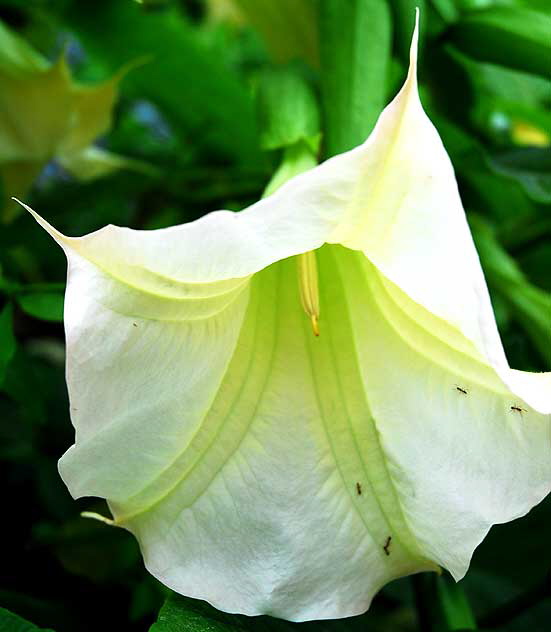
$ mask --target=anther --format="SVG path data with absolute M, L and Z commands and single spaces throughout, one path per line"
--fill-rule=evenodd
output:
M 298 272 L 299 288 L 302 306 L 305 312 L 310 318 L 314 335 L 318 337 L 320 333 L 319 326 L 319 315 L 320 311 L 319 302 L 318 273 L 316 256 L 314 251 L 309 251 L 297 256 L 297 266 Z

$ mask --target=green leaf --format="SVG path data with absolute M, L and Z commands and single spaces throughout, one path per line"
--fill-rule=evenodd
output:
M 172 592 L 159 612 L 158 621 L 151 627 L 149 632 L 200 632 L 208 630 L 212 632 L 228 632 L 232 630 L 245 630 L 241 622 L 242 617 L 238 616 L 232 617 L 214 609 L 206 603 L 178 596 Z
M 526 331 L 547 366 L 551 366 L 551 295 L 543 290 L 532 285 L 527 281 L 515 260 L 503 249 L 495 237 L 491 227 L 481 218 L 471 213 L 469 218 L 477 248 L 484 270 L 490 288 L 500 293 L 506 301 L 518 322 Z
M 544 109 L 546 101 L 549 97 L 549 83 L 547 78 L 494 64 L 477 61 L 465 55 L 454 49 L 450 49 L 452 56 L 467 72 L 475 92 L 485 94 L 492 98 L 504 102 L 511 102 L 521 104 L 527 107 Z
M 529 248 L 518 254 L 518 261 L 528 278 L 536 285 L 544 289 L 549 293 L 551 290 L 551 279 L 550 275 L 551 267 L 551 217 L 546 221 L 541 219 L 540 223 L 534 222 L 535 228 L 538 232 L 533 231 L 537 236 L 533 243 L 529 243 Z M 525 235 L 529 240 L 531 227 L 526 225 Z
M 349 150 L 364 141 L 371 131 L 385 103 L 388 73 L 391 50 L 391 17 L 387 3 L 383 0 L 351 0 L 347 2 L 340 0 L 322 0 L 320 6 L 320 30 L 322 73 L 322 100 L 324 113 L 325 153 L 330 156 Z M 411 22 L 412 28 L 414 17 L 412 13 Z
M 3 383 L 6 370 L 16 350 L 16 341 L 13 333 L 12 318 L 12 314 L 13 310 L 11 304 L 7 304 L 0 312 L 0 387 Z
M 482 63 L 450 48 L 450 55 L 453 61 L 457 63 L 470 84 L 471 102 L 468 107 L 469 118 L 478 129 L 493 142 L 522 144 L 522 127 L 529 125 L 539 131 L 540 143 L 545 144 L 546 136 L 551 135 L 551 115 L 546 105 L 549 97 L 549 81 L 543 77 L 489 63 Z M 534 138 L 528 140 L 528 144 L 535 144 Z M 444 96 L 449 100 L 449 93 Z
M 430 4 L 432 5 L 442 20 L 448 23 L 456 20 L 458 16 L 458 10 L 454 0 L 431 0 Z
M 540 11 L 545 13 L 549 13 L 550 7 L 548 0 L 513 0 L 517 5 L 524 6 L 528 8 Z
M 62 322 L 63 318 L 63 295 L 57 293 L 37 292 L 38 293 L 22 294 L 16 297 L 19 305 L 25 312 L 34 317 L 43 320 L 55 322 Z
M 40 628 L 7 610 L 0 607 L 0 632 L 54 632 L 43 628 Z
M 522 187 L 517 181 L 499 174 L 491 167 L 483 146 L 476 138 L 468 134 L 462 129 L 443 117 L 433 116 L 436 125 L 442 137 L 464 189 L 467 193 L 471 207 L 482 209 L 501 223 L 508 220 L 511 213 L 510 209 L 514 209 L 516 217 L 529 217 L 533 214 L 534 206 Z
M 535 201 L 547 204 L 551 203 L 551 151 L 537 148 L 530 148 L 512 151 L 493 157 L 490 161 L 491 165 L 498 173 L 519 182 L 528 195 Z
M 465 14 L 454 26 L 451 31 L 451 39 L 462 51 L 478 60 L 490 62 L 548 77 L 551 58 L 549 47 L 551 16 L 545 13 L 512 6 L 494 6 L 487 9 Z
M 148 632 L 352 632 L 381 631 L 406 632 L 412 630 L 412 614 L 409 608 L 391 607 L 385 603 L 383 608 L 378 609 L 376 600 L 367 614 L 344 619 L 330 620 L 322 620 L 300 623 L 296 623 L 267 616 L 258 616 L 252 617 L 223 613 L 205 602 L 189 598 L 186 598 L 171 591 L 159 613 L 158 621 L 150 628 Z
M 128 75 L 122 88 L 131 96 L 146 99 L 158 105 L 171 124 L 180 132 L 197 134 L 203 144 L 238 160 L 251 162 L 258 159 L 258 143 L 253 104 L 244 85 L 223 59 L 214 55 L 201 43 L 194 30 L 177 10 L 144 11 L 137 2 L 97 2 L 86 6 L 81 3 L 67 15 L 68 21 L 91 53 L 102 63 L 113 70 L 139 56 L 150 57 L 149 61 Z

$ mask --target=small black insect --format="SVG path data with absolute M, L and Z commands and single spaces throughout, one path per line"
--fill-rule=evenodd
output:
M 362 487 L 360 483 L 358 481 L 356 484 L 356 490 L 358 495 L 361 495 L 362 493 Z
M 461 387 L 456 385 L 456 390 L 461 393 L 465 395 L 469 394 L 467 393 L 469 392 L 465 389 Z
M 511 406 L 511 410 L 517 412 L 518 412 L 521 416 L 523 412 L 527 412 L 527 410 L 515 405 L 516 406 Z
M 133 322 L 133 326 L 136 327 L 138 326 L 137 323 Z
M 392 536 L 388 536 L 386 540 L 385 544 L 383 547 L 383 549 L 386 555 L 389 556 L 390 554 L 390 546 L 392 538 Z

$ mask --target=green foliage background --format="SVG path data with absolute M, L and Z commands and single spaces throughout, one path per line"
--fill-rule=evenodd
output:
M 240 14 L 227 11 L 231 1 L 110 0 L 83 3 L 76 0 L 0 0 L 0 19 L 52 61 L 65 49 L 75 76 L 84 82 L 105 79 L 127 61 L 149 55 L 148 61 L 124 78 L 111 132 L 98 140 L 101 146 L 155 167 L 147 172 L 121 170 L 103 178 L 79 183 L 53 162 L 43 170 L 24 199 L 67 235 L 80 235 L 110 223 L 149 229 L 189 221 L 217 208 L 240 209 L 258 199 L 278 162 L 278 150 L 262 151 L 254 94 L 266 71 L 277 66 L 308 83 L 322 105 L 322 158 L 361 143 L 404 78 L 415 5 L 420 6 L 422 30 L 420 74 L 422 100 L 451 157 L 492 295 L 498 323 L 511 366 L 532 371 L 551 370 L 551 5 L 544 0 L 234 0 Z M 78 517 L 82 510 L 104 511 L 101 502 L 71 500 L 57 473 L 56 461 L 73 441 L 65 386 L 62 311 L 65 263 L 63 255 L 27 215 L 0 224 L 0 457 L 4 495 L 2 514 L 3 547 L 0 574 L 0 631 L 22 632 L 38 629 L 19 617 L 58 632 L 85 632 L 99 629 L 154 632 L 256 630 L 286 631 L 299 626 L 265 617 L 254 619 L 225 615 L 200 602 L 171 595 L 144 571 L 137 546 L 130 534 Z M 420 576 L 391 583 L 380 593 L 367 615 L 343 621 L 300 624 L 310 632 L 490 629 L 512 632 L 548 630 L 551 625 L 551 502 L 549 498 L 526 517 L 494 529 L 475 553 L 468 577 L 456 587 L 446 576 Z M 9 183 L 3 182 L 4 196 L 10 196 Z

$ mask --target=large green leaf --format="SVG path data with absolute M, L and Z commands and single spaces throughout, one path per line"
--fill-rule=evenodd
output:
M 522 141 L 522 127 L 529 126 L 539 132 L 540 145 L 544 145 L 551 132 L 551 116 L 547 104 L 550 92 L 548 79 L 543 77 L 489 63 L 480 63 L 450 47 L 450 61 L 462 69 L 463 75 L 470 88 L 470 101 L 463 114 L 467 114 L 469 122 L 493 143 L 536 144 L 532 137 Z M 443 94 L 445 102 L 449 101 L 450 95 L 447 91 Z
M 529 72 L 548 76 L 550 69 L 550 55 L 549 46 L 551 19 L 550 14 L 512 6 L 492 6 L 490 8 L 465 14 L 454 26 L 451 33 L 452 40 L 459 48 L 474 58 Z
M 491 161 L 491 166 L 500 174 L 519 182 L 529 196 L 536 201 L 547 204 L 551 204 L 551 151 L 537 148 L 528 148 L 508 152 L 494 157 Z
M 255 617 L 227 614 L 216 609 L 205 602 L 184 597 L 171 592 L 160 611 L 157 621 L 148 632 L 354 632 L 415 632 L 415 614 L 409 609 L 391 599 L 384 602 L 384 607 L 378 607 L 376 602 L 369 613 L 360 616 L 336 620 L 314 621 L 299 624 L 266 616 Z
M 211 607 L 205 602 L 190 599 L 171 593 L 160 611 L 158 621 L 150 628 L 150 632 L 203 632 L 207 630 L 211 632 L 229 632 L 233 630 L 242 632 L 248 628 L 247 621 L 258 621 L 258 619 L 248 619 L 237 615 L 233 616 L 225 614 Z M 281 624 L 283 628 L 292 626 L 282 621 Z
M 533 216 L 534 206 L 517 179 L 500 174 L 493 168 L 482 143 L 463 129 L 453 124 L 446 118 L 432 115 L 437 127 L 450 154 L 464 193 L 468 193 L 468 198 L 471 207 L 481 209 L 501 224 L 510 218 L 513 210 L 516 218 Z
M 490 287 L 500 293 L 509 305 L 517 321 L 524 327 L 547 366 L 551 366 L 551 296 L 545 291 L 530 284 L 526 279 L 516 262 L 500 245 L 492 231 L 491 225 L 487 224 L 478 216 L 470 215 L 470 221 L 479 254 Z
M 61 322 L 63 318 L 63 298 L 62 294 L 43 292 L 20 294 L 17 298 L 19 304 L 22 309 L 30 315 L 36 318 L 43 320 L 57 322 Z

